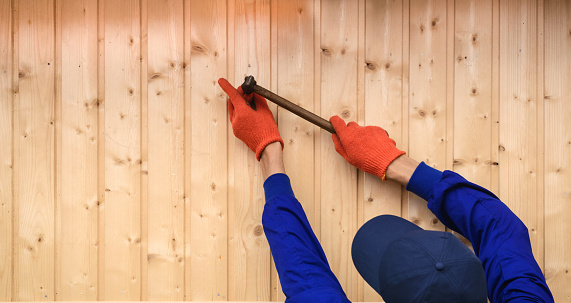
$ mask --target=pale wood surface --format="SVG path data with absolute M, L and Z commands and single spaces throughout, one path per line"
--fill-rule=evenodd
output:
M 61 101 L 60 121 L 56 121 L 61 128 L 57 135 L 58 139 L 58 167 L 57 175 L 58 205 L 57 254 L 56 261 L 60 268 L 58 271 L 59 277 L 56 281 L 57 298 L 67 298 L 71 300 L 97 300 L 98 225 L 98 208 L 97 185 L 98 163 L 97 159 L 98 129 L 97 66 L 97 48 L 91 46 L 97 45 L 97 4 L 92 1 L 77 1 L 63 0 L 58 2 L 58 15 L 72 26 L 58 27 L 62 44 L 60 60 L 61 64 Z
M 147 8 L 148 36 L 148 70 L 145 79 L 147 83 L 148 109 L 147 113 L 148 123 L 148 152 L 147 161 L 148 182 L 147 186 L 148 194 L 148 229 L 147 284 L 149 300 L 182 300 L 184 296 L 184 211 L 184 146 L 184 69 L 183 2 L 176 1 L 149 0 Z
M 571 2 L 563 0 L 550 0 L 545 2 L 545 76 L 544 107 L 545 139 L 544 143 L 545 157 L 545 168 L 544 173 L 545 183 L 545 229 L 544 233 L 545 257 L 545 273 L 548 284 L 552 291 L 556 302 L 569 302 L 571 297 L 571 276 L 569 272 L 571 265 L 571 223 L 568 217 L 571 212 L 571 124 L 568 119 L 571 115 L 571 59 L 569 55 L 571 51 Z
M 105 224 L 104 228 L 105 242 L 101 249 L 105 250 L 104 276 L 105 298 L 119 300 L 136 300 L 141 298 L 141 182 L 141 107 L 140 26 L 140 13 L 138 1 L 109 1 L 105 3 L 105 93 L 103 102 L 105 102 L 105 203 Z
M 409 67 L 403 61 L 403 3 L 392 1 L 366 1 L 365 32 L 365 66 L 361 68 L 365 71 L 364 88 L 365 99 L 364 110 L 364 125 L 375 125 L 383 127 L 397 143 L 398 148 L 403 149 L 403 136 L 402 105 L 403 93 L 403 70 Z M 380 214 L 389 214 L 401 216 L 401 186 L 392 182 L 381 182 L 378 177 L 363 173 L 364 183 L 362 202 L 363 206 L 363 217 L 359 223 L 361 225 Z M 368 284 L 364 283 L 364 298 L 358 298 L 370 301 L 381 300 L 379 295 Z M 384 39 L 376 39 L 380 34 Z
M 453 169 L 499 195 L 528 226 L 537 259 L 558 302 L 568 301 L 571 282 L 568 271 L 571 247 L 569 216 L 570 109 L 569 95 L 571 6 L 564 0 L 441 1 L 197 0 L 82 0 L 0 1 L 0 299 L 1 300 L 261 300 L 285 301 L 261 225 L 264 200 L 259 164 L 246 146 L 234 137 L 227 115 L 226 97 L 215 82 L 220 76 L 239 86 L 246 74 L 253 74 L 261 85 L 328 119 L 333 114 L 364 124 L 383 126 L 407 154 L 440 169 Z M 353 234 L 362 223 L 379 214 L 397 214 L 429 229 L 444 229 L 421 200 L 397 185 L 353 169 L 335 152 L 329 134 L 270 103 L 285 143 L 286 171 L 335 272 L 352 301 L 376 301 L 380 297 L 358 277 L 352 265 L 350 247 Z
M 453 116 L 454 120 L 453 159 L 453 170 L 457 172 L 469 180 L 487 188 L 491 187 L 492 175 L 492 167 L 499 164 L 492 159 L 493 146 L 497 146 L 497 142 L 492 142 L 492 45 L 492 1 L 462 1 L 456 3 L 455 12 L 454 31 L 455 35 L 453 60 L 454 70 L 454 93 Z
M 337 276 L 347 296 L 353 298 L 357 298 L 357 279 L 358 273 L 353 265 L 350 252 L 353 237 L 357 230 L 357 170 L 336 152 L 330 133 L 321 130 L 321 149 L 320 153 L 321 167 L 320 178 L 321 216 L 321 242 L 333 273 Z M 357 121 L 357 69 L 358 35 L 358 1 L 326 1 L 321 3 L 321 27 L 326 30 L 321 30 L 321 115 L 327 119 L 333 115 L 337 115 L 348 121 Z
M 13 176 L 13 137 L 13 101 L 12 97 L 13 93 L 12 76 L 12 17 L 11 10 L 12 6 L 10 1 L 0 2 L 0 118 L 0 137 L 3 141 L 0 147 L 0 300 L 10 301 L 12 296 L 12 268 L 13 264 L 12 247 L 12 222 L 13 184 L 12 180 Z
M 17 147 L 15 166 L 17 166 L 14 189 L 16 202 L 13 208 L 18 208 L 18 225 L 14 227 L 18 241 L 14 254 L 18 254 L 18 264 L 14 269 L 14 278 L 16 282 L 12 300 L 53 300 L 55 293 L 54 273 L 55 243 L 54 225 L 55 217 L 55 160 L 54 117 L 55 95 L 55 52 L 53 47 L 43 47 L 47 45 L 54 45 L 55 19 L 53 1 L 30 1 L 22 0 L 17 3 L 19 40 L 18 51 L 18 82 L 19 98 L 14 107 L 18 120 L 14 129 L 14 143 Z
M 447 108 L 446 59 L 448 55 L 446 46 L 447 22 L 447 10 L 446 3 L 442 1 L 423 1 L 411 0 L 410 5 L 410 80 L 408 113 L 409 117 L 409 156 L 419 161 L 424 161 L 428 165 L 441 170 L 446 169 L 447 139 L 447 112 L 453 109 Z M 402 215 L 425 229 L 444 230 L 444 227 L 432 213 L 427 209 L 425 201 L 410 193 L 408 213 Z
M 314 45 L 315 34 L 314 27 L 314 17 L 318 12 L 314 11 L 315 0 L 306 0 L 281 1 L 277 0 L 271 3 L 276 6 L 277 12 L 276 26 L 277 64 L 278 77 L 275 89 L 276 93 L 310 111 L 315 111 L 315 104 L 314 95 L 316 94 L 314 65 L 316 60 L 314 54 L 315 50 Z M 295 195 L 302 205 L 313 229 L 318 235 L 320 228 L 316 225 L 319 215 L 319 202 L 315 198 L 317 190 L 314 164 L 318 154 L 314 146 L 317 127 L 283 109 L 278 109 L 277 121 L 280 132 L 285 145 L 284 160 L 286 170 L 291 180 Z M 276 286 L 275 294 L 271 299 L 278 300 L 285 300 L 280 287 Z
M 262 214 L 264 203 L 263 180 L 260 167 L 257 163 L 255 156 L 244 143 L 238 139 L 230 137 L 229 144 L 229 180 L 229 241 L 228 245 L 229 253 L 229 300 L 269 300 L 271 296 L 270 288 L 271 282 L 271 254 L 268 243 L 264 235 L 262 224 Z M 237 0 L 228 2 L 233 5 L 233 23 L 234 32 L 228 36 L 233 38 L 234 49 L 233 60 L 233 67 L 234 71 L 231 76 L 235 85 L 241 85 L 246 75 L 254 75 L 259 85 L 269 88 L 271 83 L 270 67 L 271 61 L 263 58 L 270 58 L 270 26 L 270 1 L 249 1 Z M 269 106 L 276 112 L 276 106 L 270 103 Z
M 226 96 L 216 83 L 219 77 L 227 74 L 226 59 L 226 44 L 227 31 L 226 16 L 226 1 L 216 1 L 194 1 L 190 2 L 191 38 L 190 45 L 191 49 L 190 68 L 191 88 L 190 92 L 191 106 L 191 133 L 187 137 L 191 144 L 191 165 L 191 187 L 190 192 L 191 216 L 185 219 L 191 222 L 190 256 L 191 272 L 191 291 L 188 295 L 189 300 L 228 300 L 228 264 L 227 235 L 228 229 L 227 176 L 227 128 L 228 124 Z
M 537 26 L 536 1 L 518 1 L 510 0 L 500 2 L 500 136 L 500 155 L 499 159 L 500 167 L 500 197 L 528 227 L 531 241 L 535 256 L 539 264 L 543 264 L 543 237 L 538 236 L 544 232 L 539 229 L 539 219 L 542 218 L 543 210 L 538 206 L 539 202 L 537 193 L 538 187 L 537 173 L 538 165 L 538 141 L 537 128 L 542 126 L 537 124 L 537 112 L 542 103 L 537 98 L 537 74 L 538 70 L 537 45 Z

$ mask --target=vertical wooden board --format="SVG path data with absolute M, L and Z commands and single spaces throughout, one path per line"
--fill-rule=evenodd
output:
M 556 302 L 568 302 L 571 297 L 571 275 L 569 271 L 571 265 L 571 223 L 568 218 L 571 213 L 571 193 L 569 189 L 571 182 L 571 125 L 568 120 L 571 115 L 571 61 L 571 2 L 563 0 L 547 0 L 545 4 L 545 83 L 544 115 L 545 127 L 545 250 L 545 276 Z
M 537 4 L 535 0 L 505 0 L 500 3 L 500 144 L 500 199 L 525 223 L 528 228 L 535 257 L 539 264 L 543 263 L 542 257 L 543 245 L 540 241 L 539 235 L 544 232 L 538 230 L 539 218 L 544 211 L 538 207 L 537 190 L 537 170 L 538 162 L 537 143 L 537 108 L 540 101 L 537 100 L 537 39 L 536 35 L 537 25 L 537 17 L 536 12 Z
M 0 138 L 3 138 L 3 144 L 0 145 L 0 301 L 11 301 L 13 260 L 12 255 L 12 230 L 13 184 L 12 180 L 13 176 L 13 129 L 12 125 L 13 121 L 12 76 L 12 52 L 13 48 L 12 39 L 12 20 L 11 11 L 12 9 L 10 1 L 2 1 L 0 4 L 0 101 L 0 134 Z
M 265 202 L 263 188 L 263 180 L 260 167 L 253 152 L 240 140 L 229 134 L 229 144 L 233 145 L 233 151 L 230 156 L 234 174 L 233 182 L 230 186 L 231 203 L 229 207 L 230 224 L 229 245 L 229 300 L 241 301 L 248 300 L 270 300 L 270 289 L 271 255 L 268 243 L 264 235 L 261 220 Z M 234 24 L 230 24 L 229 28 L 233 28 L 234 42 L 234 84 L 239 85 L 243 82 L 244 77 L 248 75 L 254 75 L 259 86 L 270 87 L 270 66 L 271 62 L 270 49 L 270 2 L 266 0 L 249 1 L 237 0 L 234 3 Z M 269 102 L 269 106 L 275 107 Z
M 375 125 L 384 128 L 396 142 L 398 147 L 402 149 L 403 138 L 402 131 L 403 45 L 403 3 L 396 1 L 379 1 L 367 0 L 365 16 L 365 61 L 362 67 L 364 71 L 365 100 L 364 119 L 366 125 Z M 389 214 L 401 216 L 401 186 L 393 182 L 382 182 L 378 177 L 368 174 L 364 174 L 364 184 L 363 207 L 363 223 L 381 214 Z M 364 301 L 380 301 L 380 296 L 365 282 Z
M 192 120 L 191 122 L 192 107 L 190 103 L 191 83 L 191 76 L 190 59 L 191 55 L 190 6 L 191 0 L 183 0 L 184 46 L 184 61 L 185 65 L 184 72 L 184 145 L 184 225 L 184 300 L 188 301 L 191 295 L 191 256 L 190 252 L 191 234 L 191 224 L 190 220 L 191 216 L 190 193 L 192 185 L 191 174 L 191 150 Z
M 97 63 L 97 94 L 99 103 L 98 114 L 98 129 L 97 160 L 98 164 L 97 171 L 97 190 L 99 204 L 98 219 L 98 243 L 97 292 L 97 298 L 100 300 L 105 298 L 105 285 L 104 281 L 105 273 L 105 206 L 106 189 L 105 178 L 105 114 L 105 43 L 105 1 L 98 1 L 98 28 L 97 33 L 98 41 L 97 50 L 98 54 Z
M 55 184 L 54 175 L 55 158 L 54 153 L 54 85 L 54 1 L 24 1 L 19 1 L 19 85 L 20 95 L 16 110 L 19 116 L 15 142 L 18 146 L 18 177 L 17 184 L 19 223 L 17 227 L 18 245 L 18 269 L 13 278 L 19 281 L 14 300 L 54 300 L 54 188 Z
M 272 14 L 275 18 L 272 31 L 272 40 L 276 47 L 274 57 L 276 61 L 272 67 L 278 79 L 272 79 L 272 89 L 281 96 L 309 110 L 314 112 L 314 62 L 315 58 L 314 39 L 314 19 L 316 2 L 311 0 L 281 1 L 275 0 L 272 4 Z M 283 109 L 278 108 L 278 126 L 285 145 L 284 154 L 284 162 L 287 173 L 291 180 L 295 195 L 302 205 L 310 223 L 315 231 L 320 229 L 316 224 L 319 215 L 316 211 L 319 202 L 315 200 L 315 178 L 314 163 L 315 151 L 314 144 L 316 127 Z M 276 283 L 276 291 L 274 300 L 284 299 L 280 284 Z
M 148 282 L 148 300 L 182 300 L 184 295 L 183 287 L 184 281 L 184 201 L 184 156 L 183 152 L 184 136 L 184 96 L 183 9 L 183 2 L 179 0 L 162 1 L 158 0 L 149 0 L 147 9 L 148 13 L 148 91 L 148 224 Z
M 454 99 L 454 170 L 469 180 L 486 188 L 490 188 L 492 160 L 491 130 L 492 124 L 491 114 L 492 98 L 491 84 L 492 74 L 492 1 L 481 1 L 472 0 L 457 2 L 455 8 Z
M 278 48 L 277 52 L 278 60 L 277 66 L 278 72 L 277 94 L 308 110 L 313 112 L 314 81 L 314 72 L 313 67 L 314 61 L 313 26 L 314 4 L 312 0 L 296 0 L 294 1 L 278 1 L 277 40 Z M 291 180 L 295 195 L 302 205 L 310 223 L 314 224 L 316 217 L 314 195 L 314 133 L 318 131 L 317 127 L 285 110 L 278 108 L 278 126 L 285 145 L 284 154 L 284 160 L 287 173 Z M 312 225 L 313 229 L 319 228 Z
M 351 243 L 357 227 L 357 170 L 336 152 L 330 133 L 321 130 L 321 194 L 321 242 L 332 270 L 337 277 L 350 300 L 357 300 L 357 273 L 352 263 L 351 254 Z M 348 122 L 357 120 L 357 59 L 358 37 L 358 2 L 338 0 L 321 2 L 321 116 L 328 118 L 337 114 Z
M 61 45 L 57 45 L 61 50 L 62 91 L 61 122 L 61 147 L 59 151 L 62 161 L 58 164 L 59 168 L 58 183 L 60 183 L 60 222 L 61 230 L 58 236 L 58 252 L 60 280 L 56 281 L 58 288 L 58 300 L 97 300 L 97 294 L 98 212 L 97 179 L 98 110 L 97 89 L 97 48 L 93 47 L 97 42 L 97 3 L 90 1 L 61 0 L 58 6 L 61 7 Z
M 191 233 L 191 287 L 190 300 L 228 300 L 227 284 L 228 280 L 227 221 L 227 147 L 227 109 L 226 96 L 217 83 L 218 78 L 227 74 L 226 59 L 227 55 L 226 8 L 226 1 L 218 0 L 214 1 L 191 1 L 191 26 L 191 122 L 192 126 L 191 143 Z
M 447 127 L 453 127 L 446 124 L 447 114 L 447 84 L 447 72 L 446 58 L 447 54 L 447 32 L 447 7 L 445 1 L 436 1 L 412 0 L 410 4 L 410 84 L 408 113 L 409 117 L 409 157 L 441 170 L 446 167 L 447 137 Z M 402 214 L 410 220 L 425 229 L 441 230 L 445 228 L 428 209 L 425 201 L 410 193 L 408 203 L 408 214 Z
M 139 300 L 141 296 L 141 226 L 140 222 L 141 180 L 141 134 L 140 28 L 140 14 L 139 1 L 132 0 L 124 1 L 115 0 L 105 2 L 105 117 L 105 248 L 104 282 L 105 292 L 104 300 Z
M 295 1 L 275 1 L 276 18 L 275 27 L 275 32 L 277 48 L 276 53 L 277 61 L 275 65 L 278 77 L 274 89 L 281 96 L 310 111 L 314 111 L 314 98 L 315 94 L 314 85 L 314 62 L 315 58 L 314 39 L 314 15 L 320 13 L 315 11 L 315 1 L 309 0 L 297 0 Z M 284 154 L 284 160 L 287 173 L 291 180 L 295 195 L 302 205 L 311 225 L 314 230 L 319 230 L 321 226 L 315 226 L 319 215 L 316 211 L 319 202 L 315 200 L 315 177 L 314 164 L 315 150 L 314 146 L 315 136 L 315 131 L 319 131 L 317 127 L 283 109 L 278 109 L 278 126 L 285 145 Z M 278 284 L 278 297 L 281 297 L 281 288 Z

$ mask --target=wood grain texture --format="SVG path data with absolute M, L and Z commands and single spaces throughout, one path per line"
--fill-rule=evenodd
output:
M 546 0 L 545 5 L 545 85 L 544 89 L 545 155 L 545 232 L 545 273 L 547 281 L 556 302 L 571 302 L 571 275 L 569 271 L 571 264 L 571 222 L 567 219 L 571 211 L 571 192 L 569 188 L 571 181 L 571 127 L 569 120 L 571 113 L 571 62 L 571 2 L 562 0 Z
M 97 3 L 90 1 L 80 1 L 60 0 L 58 4 L 61 19 L 65 21 L 60 30 L 61 36 L 61 72 L 61 121 L 56 122 L 62 126 L 58 145 L 60 161 L 58 161 L 59 214 L 58 251 L 57 261 L 62 267 L 58 270 L 60 277 L 56 281 L 58 299 L 69 300 L 97 300 L 98 220 L 97 174 L 98 160 L 98 109 L 99 101 L 97 97 L 97 48 L 90 47 L 97 44 Z
M 263 180 L 260 167 L 254 153 L 240 140 L 230 134 L 229 143 L 234 148 L 230 154 L 230 164 L 233 170 L 231 180 L 229 198 L 230 229 L 229 240 L 229 300 L 269 300 L 271 296 L 270 291 L 271 254 L 267 240 L 264 236 L 262 224 L 262 213 L 265 203 L 263 185 Z M 233 77 L 235 86 L 241 85 L 246 75 L 253 75 L 260 86 L 269 87 L 271 83 L 270 64 L 270 45 L 266 42 L 270 40 L 270 1 L 265 0 L 249 1 L 238 0 L 233 2 L 234 6 L 234 34 L 234 73 Z M 275 112 L 277 106 L 269 104 Z
M 537 100 L 537 74 L 538 70 L 537 45 L 537 2 L 533 0 L 526 1 L 510 0 L 500 2 L 500 135 L 500 159 L 500 199 L 524 222 L 528 229 L 535 257 L 539 264 L 543 264 L 543 244 L 540 236 L 543 232 L 538 226 L 543 210 L 538 208 L 537 187 L 538 153 L 537 126 L 537 110 L 540 100 Z
M 285 300 L 260 224 L 264 200 L 260 168 L 251 151 L 233 136 L 227 114 L 226 97 L 215 82 L 221 76 L 238 85 L 250 73 L 265 87 L 328 119 L 333 113 L 362 124 L 382 126 L 411 157 L 442 169 L 452 169 L 498 194 L 529 228 L 535 254 L 557 301 L 568 301 L 570 233 L 568 199 L 570 140 L 567 119 L 570 109 L 568 80 L 571 71 L 570 4 L 563 0 L 440 1 L 410 0 L 352 1 L 282 0 L 8 0 L 0 1 L 0 166 L 0 300 Z M 285 143 L 286 168 L 316 235 L 320 238 L 333 268 L 352 301 L 379 301 L 379 296 L 356 275 L 348 251 L 354 231 L 370 218 L 385 213 L 400 215 L 428 229 L 444 229 L 420 199 L 393 184 L 355 170 L 338 156 L 327 133 L 270 103 Z
M 12 291 L 12 271 L 13 267 L 12 246 L 12 237 L 13 231 L 12 227 L 13 187 L 13 103 L 12 95 L 13 93 L 12 80 L 12 53 L 13 49 L 12 40 L 12 7 L 10 1 L 2 1 L 0 4 L 0 116 L 0 138 L 3 138 L 3 144 L 0 145 L 0 301 L 11 301 Z
M 228 272 L 227 227 L 228 223 L 227 186 L 227 115 L 226 96 L 217 84 L 218 77 L 227 73 L 226 59 L 227 53 L 227 28 L 226 1 L 218 0 L 216 1 L 194 1 L 190 3 L 191 37 L 191 110 L 192 114 L 191 155 L 191 231 L 190 251 L 191 255 L 191 287 L 190 300 L 228 300 Z
M 340 282 L 346 294 L 351 301 L 357 299 L 357 273 L 351 259 L 351 243 L 357 228 L 357 173 L 356 168 L 352 166 L 336 152 L 331 136 L 328 132 L 320 131 L 321 137 L 321 148 L 320 155 L 321 163 L 321 215 L 321 242 L 332 270 Z M 336 114 L 348 122 L 357 120 L 357 65 L 358 33 L 358 1 L 322 1 L 321 8 L 321 115 L 328 118 Z
M 434 168 L 442 170 L 446 167 L 447 143 L 447 84 L 447 66 L 446 62 L 447 52 L 446 44 L 447 30 L 447 7 L 444 1 L 420 1 L 412 0 L 410 4 L 410 83 L 408 116 L 409 114 L 409 156 L 419 161 L 423 161 Z M 425 201 L 410 193 L 408 203 L 408 214 L 402 214 L 412 222 L 426 229 L 441 230 L 445 228 L 428 209 Z
M 366 125 L 373 125 L 383 127 L 397 143 L 397 147 L 402 149 L 403 138 L 402 134 L 403 68 L 403 38 L 402 34 L 403 24 L 403 3 L 392 1 L 374 1 L 366 0 L 365 31 L 365 60 L 363 68 L 365 75 L 365 96 L 364 121 Z M 363 223 L 381 214 L 401 215 L 401 186 L 393 182 L 382 182 L 380 178 L 369 174 L 364 174 L 363 217 Z M 382 299 L 369 285 L 365 283 L 363 301 L 376 301 Z
M 55 64 L 54 39 L 54 1 L 22 1 L 18 2 L 19 24 L 19 58 L 18 62 L 19 74 L 19 100 L 15 107 L 18 120 L 15 142 L 18 146 L 17 174 L 18 218 L 17 234 L 18 240 L 18 265 L 14 279 L 18 281 L 13 300 L 54 300 L 54 224 L 55 216 L 54 205 L 55 167 L 54 144 L 54 108 L 55 96 L 54 68 Z
M 179 0 L 162 1 L 158 0 L 149 0 L 147 5 L 148 55 L 147 85 L 148 107 L 147 115 L 148 119 L 148 158 L 147 162 L 148 176 L 148 210 L 147 225 L 148 236 L 147 283 L 149 300 L 182 300 L 184 295 L 183 285 L 184 281 L 184 143 L 184 72 L 185 68 L 183 46 L 183 2 Z
M 106 300 L 138 300 L 141 296 L 141 218 L 140 214 L 141 198 L 141 120 L 140 13 L 139 1 L 105 1 L 105 8 L 105 138 L 105 256 L 104 283 Z
M 455 29 L 454 84 L 454 170 L 467 179 L 486 188 L 490 188 L 491 174 L 491 167 L 498 164 L 492 162 L 491 151 L 492 151 L 491 138 L 492 121 L 491 117 L 492 97 L 491 85 L 492 61 L 492 1 L 461 1 L 456 3 L 455 10 Z
M 296 0 L 292 1 L 272 1 L 272 8 L 273 16 L 276 16 L 273 31 L 273 40 L 276 45 L 275 56 L 277 62 L 271 67 L 276 70 L 277 79 L 273 86 L 274 92 L 281 96 L 310 111 L 314 111 L 316 91 L 315 86 L 315 52 L 315 36 L 320 34 L 315 32 L 315 16 L 320 13 L 314 9 L 318 6 L 317 1 L 309 0 Z M 314 143 L 316 139 L 315 132 L 319 131 L 317 127 L 285 110 L 278 108 L 277 121 L 281 136 L 285 144 L 284 153 L 284 160 L 286 171 L 291 180 L 294 193 L 302 206 L 314 231 L 321 229 L 318 224 L 319 216 L 319 202 L 316 198 L 316 175 L 314 166 L 316 154 Z M 274 282 L 273 284 L 275 289 L 272 299 L 277 300 L 285 300 L 280 285 Z M 272 277 L 275 281 L 276 274 Z

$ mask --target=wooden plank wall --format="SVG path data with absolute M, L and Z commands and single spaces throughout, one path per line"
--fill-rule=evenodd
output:
M 564 0 L 286 0 L 0 0 L 0 237 L 0 301 L 69 300 L 257 301 L 285 300 L 260 222 L 264 201 L 260 167 L 252 152 L 234 136 L 227 115 L 226 97 L 215 81 L 223 76 L 238 86 L 245 75 L 254 74 L 259 84 L 328 119 L 333 114 L 362 124 L 383 126 L 407 154 L 441 170 L 452 169 L 495 192 L 528 226 L 536 257 L 558 302 L 571 302 L 571 191 L 571 20 L 571 2 Z M 332 268 L 352 301 L 375 301 L 381 298 L 359 278 L 350 258 L 351 239 L 360 225 L 378 214 L 396 214 L 428 229 L 446 229 L 426 208 L 423 201 L 394 183 L 383 182 L 348 165 L 335 151 L 329 134 L 284 110 L 270 104 L 285 143 L 285 163 L 295 191 L 327 255 Z

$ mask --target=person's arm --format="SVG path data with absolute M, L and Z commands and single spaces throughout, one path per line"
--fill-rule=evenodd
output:
M 257 94 L 249 95 L 244 95 L 241 88 L 236 89 L 224 79 L 220 79 L 219 83 L 221 87 L 229 96 L 228 108 L 229 116 L 235 136 L 241 140 L 256 154 L 256 158 L 261 162 L 262 173 L 265 180 L 264 187 L 266 202 L 262 216 L 262 225 L 271 250 L 283 290 L 287 297 L 286 302 L 343 303 L 349 302 L 344 293 L 337 279 L 330 268 L 322 248 L 312 230 L 301 205 L 294 196 L 289 179 L 285 172 L 282 153 L 283 143 L 276 123 L 265 99 Z M 253 110 L 245 100 L 255 102 L 257 110 Z
M 286 302 L 343 303 L 349 302 L 340 284 L 330 268 L 322 248 L 312 229 L 301 205 L 295 197 L 288 177 L 285 173 L 283 161 L 283 153 L 279 142 L 269 144 L 263 151 L 260 160 L 263 175 L 266 203 L 263 210 L 262 223 L 274 260 L 283 291 L 287 298 Z
M 475 252 L 482 262 L 486 273 L 488 289 L 488 296 L 492 302 L 526 301 L 531 302 L 553 302 L 552 296 L 540 268 L 534 258 L 527 229 L 521 220 L 503 203 L 494 194 L 483 188 L 467 181 L 459 175 L 450 171 L 441 172 L 428 166 L 423 163 L 419 164 L 415 161 L 405 156 L 401 156 L 391 163 L 387 169 L 387 179 L 392 179 L 406 186 L 408 190 L 428 201 L 428 207 L 444 225 L 460 233 L 472 243 Z
M 465 236 L 472 244 L 475 252 L 482 262 L 486 274 L 489 298 L 493 302 L 523 301 L 534 302 L 553 302 L 553 298 L 538 265 L 533 256 L 527 229 L 515 214 L 493 194 L 487 190 L 467 181 L 456 173 L 448 171 L 441 172 L 423 163 L 419 163 L 411 159 L 398 150 L 395 143 L 382 128 L 373 126 L 361 127 L 353 121 L 346 125 L 340 117 L 331 117 L 331 121 L 336 132 L 332 137 L 336 150 L 350 163 L 364 171 L 405 185 L 407 189 L 428 201 L 428 207 L 443 224 Z

